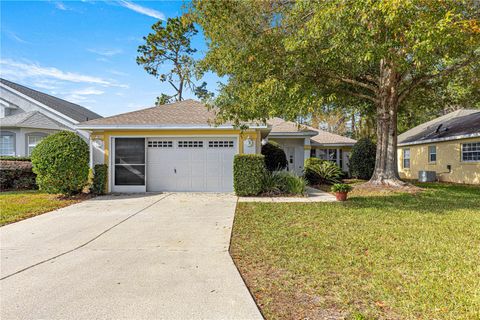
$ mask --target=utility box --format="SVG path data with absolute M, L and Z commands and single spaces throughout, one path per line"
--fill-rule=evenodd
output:
M 418 176 L 418 181 L 421 182 L 435 182 L 436 180 L 436 172 L 434 171 L 419 171 Z

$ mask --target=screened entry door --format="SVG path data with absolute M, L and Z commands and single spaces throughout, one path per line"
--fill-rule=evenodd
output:
M 145 177 L 146 169 L 146 161 L 145 138 L 114 138 L 113 141 L 114 146 L 113 165 L 113 192 L 146 192 L 146 181 Z
M 147 145 L 147 191 L 175 191 L 228 192 L 233 191 L 233 159 L 238 149 L 236 138 L 229 137 L 203 138 L 187 137 L 183 138 L 148 138 Z

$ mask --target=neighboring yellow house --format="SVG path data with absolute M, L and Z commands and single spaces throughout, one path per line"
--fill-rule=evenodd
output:
M 480 184 L 480 110 L 466 110 L 462 109 L 453 112 L 418 126 L 398 136 L 398 166 L 400 177 L 406 179 L 419 179 L 419 171 L 428 171 L 435 172 L 436 180 L 447 182 L 470 184 Z

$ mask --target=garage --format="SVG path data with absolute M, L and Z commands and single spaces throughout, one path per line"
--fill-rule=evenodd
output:
M 149 137 L 145 138 L 131 137 L 117 137 L 112 140 L 114 155 L 113 186 L 112 191 L 117 192 L 150 192 L 173 191 L 208 192 L 233 192 L 233 159 L 238 150 L 238 142 L 236 137 L 227 137 Z
M 147 191 L 196 191 L 219 192 L 233 192 L 233 158 L 237 151 L 236 138 L 214 138 L 148 138 L 147 143 Z

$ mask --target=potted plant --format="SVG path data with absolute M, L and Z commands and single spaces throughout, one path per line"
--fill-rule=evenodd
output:
M 336 199 L 339 201 L 346 201 L 348 192 L 352 190 L 352 188 L 351 186 L 347 184 L 343 184 L 339 183 L 340 184 L 335 184 L 331 187 L 331 191 L 335 193 Z

